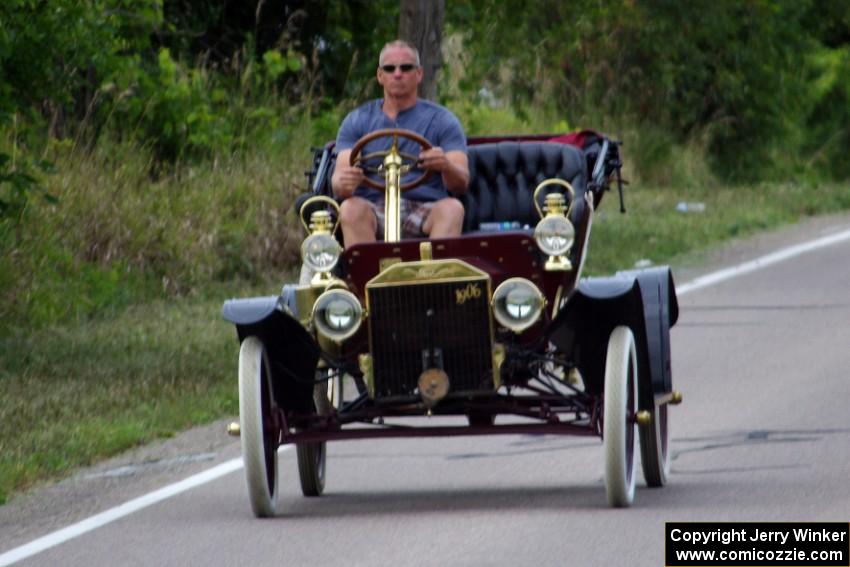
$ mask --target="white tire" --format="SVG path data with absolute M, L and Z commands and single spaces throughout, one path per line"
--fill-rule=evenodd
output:
M 254 336 L 249 336 L 243 340 L 240 350 L 239 361 L 239 383 L 240 433 L 243 459 L 251 507 L 256 517 L 272 517 L 276 514 L 278 481 L 278 463 L 277 459 L 278 433 L 264 425 L 270 421 L 271 412 L 275 405 L 272 389 L 268 360 L 262 340 Z
M 603 413 L 603 438 L 605 454 L 605 481 L 607 497 L 610 505 L 614 507 L 627 507 L 633 502 L 635 489 L 635 428 L 634 417 L 637 405 L 637 367 L 635 343 L 631 330 L 625 326 L 618 326 L 612 332 L 609 339 L 606 356 Z
M 324 489 L 326 465 L 326 441 L 295 444 L 302 495 L 310 497 L 321 496 Z M 328 415 L 334 410 L 331 385 L 334 379 L 328 379 L 327 383 L 318 381 L 314 387 L 314 405 L 319 415 Z M 325 369 L 316 371 L 316 380 L 327 375 L 328 371 Z
M 642 469 L 647 486 L 652 487 L 662 487 L 667 483 L 670 467 L 668 405 L 664 404 L 655 408 L 651 413 L 651 424 L 639 427 L 639 433 Z
M 326 457 L 326 441 L 303 443 L 296 444 L 296 451 L 300 482 L 303 496 L 314 497 L 320 496 L 323 492 L 325 483 Z

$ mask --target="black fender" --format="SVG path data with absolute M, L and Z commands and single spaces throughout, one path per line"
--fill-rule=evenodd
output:
M 672 392 L 671 353 L 669 331 L 678 319 L 678 306 L 672 274 L 667 266 L 642 270 L 619 272 L 613 277 L 583 279 L 564 304 L 547 329 L 547 337 L 562 352 L 567 354 L 581 371 L 587 392 L 601 396 L 604 389 L 604 370 L 608 339 L 614 328 L 620 325 L 627 325 L 634 334 L 638 359 L 639 387 L 639 404 L 641 409 L 653 409 L 655 395 Z
M 256 336 L 263 342 L 269 358 L 273 391 L 278 406 L 287 411 L 310 412 L 313 408 L 313 384 L 320 351 L 318 344 L 297 319 L 297 313 L 293 313 L 294 301 L 288 285 L 281 296 L 274 296 L 225 300 L 222 312 L 224 319 L 235 324 L 240 344 L 247 336 Z

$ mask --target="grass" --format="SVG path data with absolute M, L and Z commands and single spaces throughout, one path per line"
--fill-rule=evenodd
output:
M 0 504 L 12 494 L 136 445 L 236 411 L 235 366 L 235 332 L 220 317 L 221 300 L 229 296 L 256 294 L 256 286 L 269 281 L 261 293 L 273 293 L 297 256 L 302 230 L 289 208 L 307 183 L 302 174 L 310 157 L 306 150 L 314 126 L 306 119 L 291 128 L 292 143 L 259 147 L 249 155 L 225 155 L 203 162 L 177 164 L 167 169 L 152 166 L 151 151 L 125 143 L 108 143 L 105 139 L 91 152 L 51 139 L 43 155 L 55 164 L 56 174 L 39 176 L 40 185 L 57 200 L 56 204 L 32 196 L 17 218 L 0 217 Z M 0 152 L 14 144 L 0 135 Z
M 131 307 L 114 317 L 55 325 L 32 332 L 23 331 L 0 338 L 0 479 L 0 503 L 12 493 L 134 446 L 225 415 L 238 412 L 237 393 L 233 382 L 237 344 L 234 331 L 220 319 L 220 300 L 187 300 L 176 302 L 157 302 Z
M 306 177 L 302 174 L 310 157 L 303 143 L 292 143 L 276 151 L 270 147 L 246 157 L 229 156 L 208 162 L 179 164 L 164 172 L 152 172 L 151 152 L 127 144 L 104 142 L 90 153 L 58 144 L 47 153 L 58 173 L 40 177 L 46 191 L 57 198 L 56 205 L 33 197 L 27 205 L 23 219 L 12 229 L 0 219 L 0 320 L 21 319 L 38 328 L 59 321 L 96 316 L 149 299 L 192 294 L 214 282 L 261 279 L 270 272 L 284 270 L 297 259 L 302 230 L 290 210 L 296 196 L 306 189 Z M 310 121 L 304 121 L 292 135 L 309 137 Z
M 850 193 L 839 183 L 818 185 L 785 183 L 742 187 L 723 186 L 675 190 L 670 188 L 637 187 L 626 190 L 626 215 L 618 212 L 617 194 L 613 191 L 605 197 L 594 220 L 586 270 L 586 274 L 598 275 L 632 267 L 640 260 L 648 260 L 654 264 L 675 263 L 687 255 L 728 239 L 745 236 L 793 222 L 805 216 L 850 209 Z M 705 212 L 682 213 L 676 210 L 678 202 L 705 203 Z

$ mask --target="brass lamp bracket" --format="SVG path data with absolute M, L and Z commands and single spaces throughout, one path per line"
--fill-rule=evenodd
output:
M 563 215 L 568 217 L 572 209 L 572 205 L 575 196 L 575 192 L 571 184 L 564 180 L 557 178 L 553 178 L 542 181 L 535 189 L 533 195 L 533 202 L 535 207 L 541 218 L 547 215 Z M 558 186 L 563 187 L 570 196 L 570 205 L 567 209 L 565 197 L 560 193 L 548 193 L 545 200 L 544 208 L 542 210 L 538 203 L 538 196 L 541 190 L 551 186 Z
M 320 232 L 325 232 L 329 234 L 334 234 L 339 224 L 339 204 L 332 198 L 322 195 L 317 195 L 306 200 L 299 210 L 299 217 L 304 227 L 308 234 L 312 234 Z M 324 202 L 332 206 L 336 213 L 337 220 L 335 224 L 331 222 L 331 216 L 329 212 L 325 210 L 314 211 L 310 217 L 309 226 L 306 220 L 305 215 L 310 206 L 320 202 Z

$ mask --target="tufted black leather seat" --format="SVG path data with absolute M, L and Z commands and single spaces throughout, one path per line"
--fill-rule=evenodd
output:
M 477 231 L 483 222 L 518 222 L 522 225 L 535 226 L 539 218 L 532 201 L 533 192 L 539 183 L 548 178 L 560 178 L 570 182 L 576 193 L 576 202 L 571 215 L 573 219 L 579 219 L 585 205 L 584 196 L 587 189 L 587 166 L 584 154 L 580 149 L 570 145 L 548 142 L 504 142 L 473 145 L 468 146 L 470 181 L 468 193 L 460 197 L 465 209 L 464 232 Z

